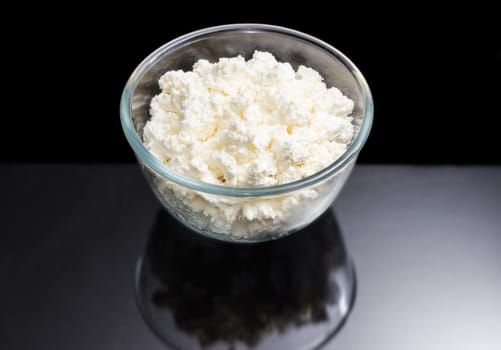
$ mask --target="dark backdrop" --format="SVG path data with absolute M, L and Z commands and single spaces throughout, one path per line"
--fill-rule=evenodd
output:
M 500 117 L 501 48 L 496 19 L 489 16 L 489 11 L 470 11 L 439 13 L 433 8 L 384 9 L 364 10 L 355 8 L 332 11 L 311 4 L 305 7 L 288 5 L 285 12 L 265 7 L 253 8 L 252 3 L 235 3 L 228 14 L 228 7 L 208 12 L 199 19 L 192 19 L 190 10 L 206 13 L 194 3 L 179 4 L 175 9 L 171 3 L 162 8 L 138 5 L 120 13 L 87 8 L 78 5 L 67 9 L 58 8 L 52 15 L 37 16 L 37 9 L 32 9 L 33 18 L 20 20 L 18 26 L 24 30 L 7 38 L 5 75 L 15 73 L 14 81 L 4 105 L 1 145 L 3 150 L 1 160 L 11 162 L 134 162 L 134 157 L 123 136 L 119 121 L 118 105 L 122 89 L 129 75 L 141 60 L 160 45 L 184 33 L 212 25 L 242 22 L 259 22 L 286 26 L 309 33 L 330 43 L 351 58 L 368 80 L 375 99 L 375 121 L 373 130 L 360 158 L 361 162 L 395 163 L 500 164 L 499 130 L 496 126 Z

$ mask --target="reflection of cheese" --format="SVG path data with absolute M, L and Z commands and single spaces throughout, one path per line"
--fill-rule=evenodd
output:
M 282 184 L 302 179 L 326 167 L 337 159 L 345 150 L 353 135 L 352 117 L 347 116 L 352 112 L 353 102 L 334 87 L 327 88 L 315 70 L 302 66 L 295 72 L 289 63 L 278 63 L 270 53 L 256 51 L 250 60 L 246 61 L 240 56 L 232 58 L 222 58 L 214 65 L 202 59 L 194 64 L 192 72 L 169 71 L 160 78 L 159 84 L 162 92 L 153 98 L 151 105 L 151 119 L 144 128 L 144 142 L 149 151 L 175 171 L 204 182 L 234 187 L 264 187 Z M 269 219 L 275 222 L 287 215 L 283 211 L 299 205 L 304 195 L 284 196 L 271 200 L 255 200 L 244 204 L 231 201 L 219 201 L 217 197 L 206 198 L 201 202 L 190 196 L 185 197 L 207 215 L 214 216 L 232 206 L 230 218 L 221 213 L 221 220 L 239 220 L 243 218 L 250 221 Z M 211 206 L 210 210 L 203 205 Z

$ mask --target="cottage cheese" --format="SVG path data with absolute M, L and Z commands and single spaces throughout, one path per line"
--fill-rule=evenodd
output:
M 153 155 L 177 172 L 207 183 L 236 187 L 267 187 L 300 180 L 328 166 L 344 153 L 353 136 L 351 113 L 355 104 L 335 87 L 327 88 L 320 74 L 311 68 L 300 65 L 296 72 L 289 63 L 278 62 L 271 53 L 256 51 L 248 62 L 242 57 L 222 58 L 216 63 L 200 60 L 194 64 L 192 71 L 168 71 L 158 80 L 162 92 L 152 99 L 150 107 L 151 118 L 144 127 L 144 144 Z M 208 195 L 188 190 L 169 182 L 165 187 L 192 210 L 202 213 L 210 222 L 216 232 L 248 236 L 258 231 L 266 230 L 266 226 L 276 225 L 287 218 L 302 201 L 316 196 L 315 190 L 307 190 L 271 199 L 253 199 L 243 200 Z

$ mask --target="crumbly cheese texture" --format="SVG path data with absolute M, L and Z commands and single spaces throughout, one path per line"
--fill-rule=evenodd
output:
M 355 104 L 335 87 L 327 88 L 318 72 L 302 65 L 295 71 L 289 63 L 278 62 L 271 53 L 256 51 L 248 62 L 243 57 L 221 58 L 216 64 L 202 59 L 195 63 L 192 71 L 168 71 L 159 80 L 161 92 L 152 99 L 150 107 L 151 118 L 144 127 L 144 144 L 153 155 L 177 172 L 204 182 L 233 187 L 268 187 L 300 180 L 325 168 L 344 153 L 353 136 L 351 113 Z

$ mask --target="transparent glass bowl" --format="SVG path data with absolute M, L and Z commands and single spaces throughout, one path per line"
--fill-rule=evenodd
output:
M 352 169 L 357 157 L 369 134 L 373 118 L 373 105 L 371 93 L 363 76 L 350 60 L 332 46 L 311 36 L 291 29 L 269 25 L 255 24 L 235 24 L 207 28 L 182 36 L 164 45 L 151 54 L 138 66 L 129 79 L 122 94 L 120 109 L 122 125 L 126 138 L 134 151 L 148 181 L 162 205 L 178 220 L 196 232 L 220 240 L 240 242 L 258 242 L 279 238 L 303 228 L 322 214 L 332 203 L 342 188 Z M 158 80 L 168 70 L 191 70 L 193 64 L 201 58 L 213 62 L 222 57 L 232 57 L 240 55 L 249 60 L 255 50 L 271 52 L 279 61 L 290 63 L 296 70 L 299 65 L 311 67 L 320 73 L 328 87 L 335 86 L 355 102 L 355 107 L 352 115 L 355 128 L 354 137 L 345 153 L 328 167 L 302 180 L 277 186 L 258 188 L 236 188 L 205 183 L 175 172 L 156 158 L 143 146 L 142 139 L 143 127 L 150 117 L 149 106 L 152 97 L 159 93 Z

